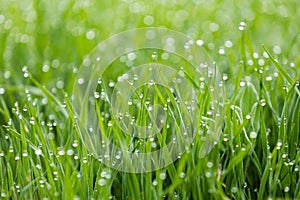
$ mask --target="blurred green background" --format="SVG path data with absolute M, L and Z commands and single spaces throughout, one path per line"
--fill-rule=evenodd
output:
M 74 1 L 70 0 L 62 1 L 34 1 L 0 0 L 0 84 L 9 84 L 13 85 L 24 84 L 24 80 L 20 78 L 26 66 L 29 72 L 40 81 L 49 87 L 61 87 L 70 92 L 72 88 L 72 80 L 84 57 L 100 42 L 112 35 L 126 30 L 139 27 L 162 26 L 179 31 L 189 36 L 193 39 L 203 41 L 203 46 L 224 71 L 228 70 L 228 65 L 238 64 L 241 58 L 239 42 L 243 33 L 239 30 L 240 23 L 246 22 L 246 30 L 252 43 L 254 51 L 263 52 L 261 44 L 265 44 L 267 48 L 275 51 L 283 61 L 287 59 L 299 63 L 299 49 L 300 7 L 297 0 L 282 1 L 278 0 L 273 1 L 269 0 L 263 1 L 252 0 L 234 1 L 211 0 L 207 1 L 201 0 L 165 0 L 143 1 L 130 0 L 114 1 L 94 0 Z M 220 56 L 219 49 L 226 49 L 226 42 L 230 41 L 229 48 L 230 53 L 226 52 L 226 56 Z

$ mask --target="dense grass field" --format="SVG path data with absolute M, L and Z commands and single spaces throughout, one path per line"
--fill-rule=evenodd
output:
M 300 77 L 300 7 L 297 0 L 268 0 L 264 1 L 252 0 L 231 1 L 213 0 L 163 0 L 145 1 L 131 0 L 37 1 L 0 0 L 0 199 L 300 199 Z M 208 87 L 203 86 L 187 65 L 183 73 L 197 93 L 200 122 L 190 129 L 198 130 L 190 146 L 176 160 L 163 168 L 148 172 L 136 173 L 123 171 L 103 163 L 82 137 L 73 106 L 73 89 L 84 60 L 99 43 L 116 34 L 127 30 L 146 27 L 163 27 L 180 32 L 188 37 L 207 52 L 220 73 L 220 81 L 219 90 L 223 92 L 221 106 L 222 118 L 217 121 L 211 117 L 213 110 L 210 103 L 213 99 Z M 109 66 L 95 92 L 95 106 L 101 131 L 117 144 L 127 146 L 132 151 L 151 151 L 169 140 L 168 133 L 178 131 L 175 121 L 184 116 L 184 112 L 170 93 L 168 89 L 157 86 L 151 89 L 144 87 L 137 89 L 147 97 L 153 97 L 150 103 L 171 104 L 167 113 L 170 121 L 169 125 L 160 129 L 162 137 L 141 140 L 133 139 L 128 135 L 123 138 L 119 136 L 125 133 L 113 117 L 111 98 L 112 90 L 118 79 L 127 69 L 121 58 Z M 148 62 L 154 59 L 157 64 L 169 65 L 180 71 L 180 66 L 175 66 L 171 59 L 164 59 L 163 50 L 142 49 L 135 54 L 138 62 Z M 199 153 L 209 135 L 208 127 L 217 125 L 212 149 L 204 156 Z M 131 112 L 141 124 L 147 124 L 147 109 L 132 109 Z M 109 95 L 100 98 L 103 91 Z M 187 64 L 182 61 L 180 65 Z

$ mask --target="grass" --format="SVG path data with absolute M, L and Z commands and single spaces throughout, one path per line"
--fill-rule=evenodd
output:
M 300 72 L 298 11 L 297 0 L 281 1 L 203 1 L 153 1 L 149 2 L 137 1 L 29 1 L 20 2 L 0 0 L 0 182 L 0 199 L 198 199 L 300 199 L 300 155 L 299 150 L 300 114 L 299 76 Z M 84 59 L 97 44 L 114 34 L 128 29 L 149 26 L 164 26 L 181 32 L 188 35 L 203 47 L 217 64 L 224 84 L 224 119 L 222 119 L 222 133 L 217 143 L 205 158 L 199 155 L 203 140 L 203 136 L 196 134 L 192 146 L 173 163 L 156 171 L 144 173 L 131 173 L 119 171 L 102 164 L 83 143 L 71 103 L 74 81 Z M 151 142 L 131 141 L 129 136 L 122 139 L 113 137 L 123 132 L 119 127 L 107 125 L 116 122 L 111 118 L 110 103 L 100 98 L 96 102 L 100 129 L 112 139 L 126 146 L 131 144 L 135 145 L 132 150 L 140 149 L 146 151 L 151 149 Z M 107 71 L 102 85 L 96 89 L 101 95 L 101 89 L 110 94 L 108 83 L 127 70 L 116 61 Z M 200 93 L 201 82 L 192 82 L 194 74 L 187 70 L 184 75 L 190 78 L 191 84 L 199 93 L 199 101 L 203 102 L 201 109 L 204 117 L 209 117 L 209 101 L 211 97 Z M 154 96 L 153 101 L 164 105 L 169 91 L 157 86 L 145 91 L 145 95 Z M 141 111 L 131 110 L 139 123 L 146 124 L 148 119 L 146 105 Z M 170 109 L 175 113 L 168 113 L 170 121 L 177 119 L 182 110 Z M 162 129 L 162 138 L 157 138 L 161 144 L 168 139 L 168 129 Z M 152 59 L 141 52 L 137 57 L 143 62 Z M 159 63 L 170 64 L 162 59 L 157 59 Z M 171 124 L 171 129 L 176 131 L 176 125 Z M 177 105 L 172 98 L 172 105 Z M 159 56 L 163 52 L 157 51 Z

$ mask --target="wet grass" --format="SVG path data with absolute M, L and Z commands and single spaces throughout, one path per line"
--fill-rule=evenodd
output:
M 155 1 L 146 3 L 141 1 L 87 1 L 83 2 L 69 1 L 58 2 L 38 1 L 8 1 L 0 0 L 0 146 L 0 199 L 163 199 L 233 199 L 300 198 L 300 155 L 299 151 L 300 115 L 299 75 L 300 71 L 298 24 L 299 14 L 297 1 L 251 1 L 231 2 L 216 1 L 192 3 Z M 174 163 L 160 170 L 149 173 L 125 173 L 110 168 L 102 164 L 87 150 L 82 142 L 76 125 L 70 101 L 75 77 L 84 58 L 98 43 L 115 33 L 132 28 L 149 26 L 163 26 L 180 31 L 188 35 L 204 48 L 216 62 L 225 87 L 225 114 L 220 139 L 209 154 L 203 158 L 198 155 L 202 140 L 200 135 L 195 137 L 194 145 Z M 102 132 L 120 132 L 121 130 L 108 125 L 110 111 L 104 102 L 99 101 L 102 112 L 97 114 L 103 118 Z M 158 95 L 156 100 L 164 103 L 165 99 Z M 144 120 L 143 116 L 139 116 L 139 120 Z M 113 76 L 113 71 L 107 76 Z

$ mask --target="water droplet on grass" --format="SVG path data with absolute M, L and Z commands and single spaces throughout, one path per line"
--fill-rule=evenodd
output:
M 228 75 L 227 74 L 223 74 L 222 80 L 223 79 L 224 81 L 228 80 Z
M 4 94 L 5 93 L 5 89 L 4 88 L 0 88 L 0 95 Z
M 82 85 L 84 83 L 84 79 L 83 78 L 79 78 L 77 81 L 79 85 Z
M 233 46 L 232 42 L 230 40 L 226 40 L 228 41 L 225 41 L 225 47 L 230 48 Z
M 151 146 L 152 148 L 156 148 L 157 147 L 157 143 L 156 142 L 152 142 Z
M 208 168 L 212 168 L 213 167 L 213 163 L 211 162 L 207 162 L 207 166 Z
M 246 25 L 247 24 L 243 21 L 241 21 L 239 25 L 239 30 L 243 31 L 245 29 Z
M 272 81 L 273 77 L 271 76 L 267 76 L 266 79 L 266 81 Z
M 275 45 L 273 48 L 273 52 L 278 55 L 281 54 L 281 47 L 279 45 Z
M 42 155 L 42 150 L 40 149 L 36 149 L 35 152 L 36 155 L 38 156 Z
M 241 81 L 240 84 L 241 87 L 243 87 L 247 84 L 243 81 Z
M 260 102 L 260 104 L 263 108 L 266 104 L 266 103 L 265 99 L 261 99 Z
M 61 148 L 58 152 L 58 155 L 62 156 L 65 155 L 65 151 L 62 149 Z
M 154 17 L 150 15 L 146 15 L 148 16 L 145 16 L 143 20 L 144 24 L 149 26 L 153 24 L 154 22 Z
M 255 139 L 257 137 L 257 133 L 253 131 L 251 132 L 250 133 L 250 138 Z
M 104 186 L 106 184 L 106 180 L 102 178 L 98 180 L 98 184 L 101 186 Z
M 259 67 L 260 66 L 264 66 L 265 62 L 264 59 L 259 59 L 258 62 Z
M 218 52 L 220 55 L 224 55 L 225 54 L 225 50 L 222 48 L 220 48 Z
M 157 186 L 158 184 L 157 180 L 155 180 L 157 179 L 153 180 L 152 184 L 154 185 L 152 186 Z
M 131 52 L 127 54 L 127 59 L 131 61 L 135 60 L 136 58 L 136 54 L 133 52 Z
M 232 187 L 231 190 L 232 193 L 236 193 L 238 191 L 237 188 L 238 187 Z
M 34 117 L 31 117 L 29 123 L 30 121 L 30 124 L 34 125 L 35 124 Z
M 205 176 L 209 178 L 210 176 L 211 178 L 211 172 L 207 172 L 206 171 Z
M 93 40 L 95 37 L 95 32 L 92 30 L 88 31 L 86 34 L 86 38 L 89 40 Z
M 9 79 L 11 76 L 11 75 L 10 71 L 5 71 L 4 73 L 4 77 L 5 79 Z
M 284 192 L 287 192 L 285 193 L 289 192 L 290 189 L 287 185 L 284 189 Z
M 200 39 L 201 40 L 197 40 L 196 43 L 198 46 L 202 46 L 204 43 L 204 41 Z
M 28 78 L 29 77 L 29 73 L 26 71 L 24 74 L 24 78 Z
M 50 70 L 50 66 L 46 64 L 44 66 L 43 64 L 42 71 L 46 73 L 47 72 Z
M 111 88 L 115 86 L 115 84 L 112 80 L 110 83 L 109 81 L 109 87 L 111 87 Z
M 179 177 L 183 179 L 185 177 L 185 173 L 183 172 L 182 171 L 179 175 Z
M 152 60 L 158 61 L 157 60 L 158 57 L 157 52 L 153 52 L 151 56 Z
M 71 156 L 72 154 L 73 156 L 74 152 L 72 149 L 68 149 L 67 151 L 67 155 Z
M 165 172 L 161 172 L 159 176 L 161 180 L 165 180 L 166 178 L 166 173 Z
M 281 142 L 283 141 L 278 141 L 277 144 L 277 149 L 280 149 L 281 148 L 283 143 Z

